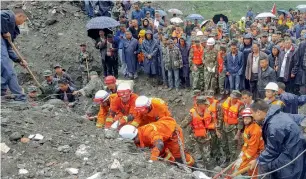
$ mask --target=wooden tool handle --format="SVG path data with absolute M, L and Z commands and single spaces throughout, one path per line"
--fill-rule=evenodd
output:
M 234 173 L 232 176 L 237 176 L 246 172 L 250 169 L 250 166 L 248 166 Z

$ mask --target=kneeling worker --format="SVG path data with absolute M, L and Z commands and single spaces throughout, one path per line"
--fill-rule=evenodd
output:
M 182 145 L 180 150 L 179 139 L 184 145 L 183 134 L 182 129 L 179 127 L 174 119 L 170 117 L 164 117 L 157 121 L 143 126 L 138 128 L 138 129 L 134 126 L 130 125 L 126 125 L 121 128 L 119 132 L 120 136 L 127 139 L 132 139 L 138 147 L 142 148 L 147 147 L 151 148 L 151 155 L 150 160 L 157 161 L 159 157 L 163 156 L 167 150 L 171 153 L 173 157 L 169 157 L 178 162 L 182 163 L 182 159 L 180 151 L 184 149 Z M 186 162 L 190 166 L 194 166 L 194 161 L 190 154 L 185 152 Z
M 107 92 L 103 90 L 99 90 L 95 95 L 94 99 L 94 103 L 100 105 L 99 114 L 98 112 L 97 118 L 96 127 L 101 128 L 105 126 L 106 129 L 110 128 L 113 122 L 113 119 L 111 115 L 110 114 L 110 104 L 113 99 L 116 95 L 117 94 L 110 94 Z

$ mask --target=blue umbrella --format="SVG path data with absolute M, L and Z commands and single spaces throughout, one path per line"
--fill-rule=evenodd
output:
M 112 18 L 105 16 L 99 16 L 101 17 L 96 17 L 91 19 L 86 25 L 87 30 L 88 34 L 88 36 L 94 39 L 100 38 L 99 37 L 99 30 L 104 30 L 106 34 L 112 33 L 112 31 L 108 29 L 111 28 L 116 27 L 120 25 L 120 23 Z
M 186 19 L 195 20 L 204 20 L 204 17 L 199 14 L 191 14 L 187 16 Z
M 280 14 L 284 14 L 285 16 L 291 13 L 287 12 L 289 11 L 283 10 L 277 10 L 277 12 L 280 16 Z
M 157 12 L 162 16 L 167 16 L 167 13 L 165 11 L 161 10 L 155 10 L 155 12 Z

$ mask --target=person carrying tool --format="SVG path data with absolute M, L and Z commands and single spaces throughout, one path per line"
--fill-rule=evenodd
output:
M 117 93 L 117 88 L 118 86 L 116 84 L 116 78 L 113 76 L 108 76 L 104 78 L 104 84 L 106 85 L 105 90 L 106 92 L 107 90 L 107 92 L 112 94 Z
M 252 113 L 250 108 L 247 108 L 242 111 L 242 115 L 244 123 L 245 128 L 243 134 L 243 139 L 244 143 L 242 149 L 242 150 L 238 158 L 238 159 L 234 165 L 236 169 L 241 170 L 247 167 L 250 161 L 256 159 L 264 148 L 264 142 L 262 138 L 262 131 L 260 126 L 253 120 Z M 248 170 L 248 176 L 252 176 L 257 175 L 257 169 L 255 169 L 255 173 L 253 170 Z
M 192 166 L 194 165 L 194 160 L 190 154 L 184 151 L 184 145 L 179 145 L 180 141 L 184 144 L 183 131 L 173 118 L 169 117 L 164 117 L 156 122 L 151 123 L 138 128 L 134 126 L 130 125 L 125 125 L 120 129 L 119 134 L 122 138 L 134 140 L 134 142 L 138 147 L 143 148 L 147 147 L 151 148 L 151 152 L 150 161 L 157 161 L 159 157 L 164 157 L 165 151 L 169 150 L 169 151 L 173 157 L 169 157 L 178 163 L 183 163 L 181 153 L 185 156 L 187 165 Z M 169 158 L 167 155 L 165 159 L 166 159 Z
M 107 129 L 110 128 L 114 121 L 111 115 L 110 114 L 110 104 L 113 99 L 114 98 L 118 95 L 116 94 L 111 94 L 104 90 L 100 90 L 96 92 L 93 102 L 101 106 L 98 114 L 97 117 L 96 127 L 99 128 L 103 128 L 104 126 L 106 130 Z
M 119 122 L 118 127 L 120 128 L 124 125 L 132 121 L 135 115 L 136 115 L 135 106 L 135 102 L 138 96 L 137 94 L 132 93 L 132 90 L 130 85 L 126 83 L 122 83 L 118 85 L 117 92 L 117 96 L 115 96 L 110 105 L 111 115 L 114 120 Z
M 270 82 L 266 85 L 265 90 L 265 94 L 266 98 L 264 100 L 270 105 L 275 105 L 280 106 L 282 110 L 285 106 L 285 104 L 280 100 L 276 99 L 276 97 L 278 94 L 279 87 L 278 87 L 277 83 L 273 82 Z
M 223 126 L 222 127 L 222 136 L 220 145 L 226 155 L 226 159 L 225 162 L 221 165 L 221 169 L 228 165 L 230 161 L 234 161 L 237 157 L 237 153 L 238 141 L 239 140 L 241 135 L 241 131 L 243 128 L 243 122 L 241 114 L 242 109 L 243 110 L 244 106 L 242 101 L 240 101 L 241 95 L 241 93 L 237 90 L 233 90 L 230 96 L 221 104 L 222 110 L 221 119 L 218 120 L 223 123 L 219 125 Z
M 91 54 L 86 49 L 86 45 L 87 44 L 84 43 L 80 44 L 80 52 L 78 56 L 78 60 L 79 64 L 78 70 L 80 70 L 81 74 L 81 79 L 82 77 L 81 83 L 82 81 L 82 86 L 85 86 L 89 80 L 90 76 L 89 73 L 92 69 L 93 58 Z
M 201 157 L 203 161 L 203 164 L 205 164 L 205 168 L 211 168 L 212 166 L 211 159 L 213 156 L 211 155 L 213 150 L 212 145 L 212 136 L 217 134 L 215 132 L 216 122 L 216 118 L 213 118 L 213 115 L 209 108 L 210 103 L 209 102 L 205 96 L 198 96 L 196 99 L 196 107 L 195 107 L 190 110 L 190 114 L 182 121 L 181 125 L 184 129 L 185 128 L 189 125 L 191 126 L 192 130 L 191 138 L 195 143 L 195 153 L 202 156 Z
M 149 98 L 145 96 L 140 96 L 136 99 L 135 104 L 135 110 L 137 113 L 135 117 L 134 115 L 134 119 L 130 124 L 136 127 L 140 127 L 147 124 L 158 121 L 159 120 L 163 117 L 171 117 L 171 114 L 166 103 L 166 102 L 159 98 Z
M 26 101 L 26 95 L 23 93 L 22 89 L 19 85 L 16 73 L 14 69 L 12 61 L 19 64 L 24 67 L 26 67 L 28 62 L 23 59 L 20 59 L 15 53 L 12 48 L 9 44 L 9 41 L 14 41 L 15 39 L 20 33 L 18 26 L 22 24 L 26 21 L 27 17 L 22 9 L 16 9 L 14 12 L 10 10 L 1 10 L 1 96 L 5 96 L 8 88 L 10 89 L 11 93 L 13 93 L 15 97 L 14 100 L 24 102 Z

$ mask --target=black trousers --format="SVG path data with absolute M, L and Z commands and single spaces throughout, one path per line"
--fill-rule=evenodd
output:
M 117 78 L 118 78 L 118 58 L 111 56 L 106 56 L 105 64 L 107 69 L 107 75 L 111 75 Z
M 276 80 L 279 82 L 283 82 L 286 86 L 285 91 L 291 93 L 298 95 L 300 95 L 300 86 L 295 84 L 295 79 L 289 79 L 286 83 L 283 77 L 280 77 Z

